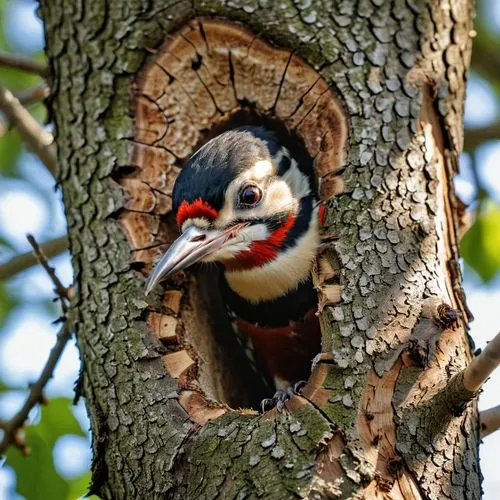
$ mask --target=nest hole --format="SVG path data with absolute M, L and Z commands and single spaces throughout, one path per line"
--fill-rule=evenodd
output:
M 171 193 L 176 178 L 185 161 L 206 141 L 226 130 L 242 125 L 262 125 L 273 130 L 305 172 L 313 178 L 320 201 L 344 191 L 342 181 L 338 174 L 342 171 L 348 130 L 346 114 L 332 90 L 319 74 L 292 52 L 271 46 L 238 24 L 218 19 L 199 18 L 191 21 L 174 34 L 152 55 L 135 83 L 133 100 L 135 123 L 130 160 L 117 179 L 128 194 L 127 208 L 118 217 L 130 244 L 132 267 L 148 275 L 153 265 L 178 235 L 171 212 Z M 167 348 L 163 360 L 167 373 L 178 380 L 181 404 L 195 421 L 203 423 L 225 411 L 226 406 L 257 408 L 262 398 L 273 395 L 258 383 L 233 332 L 219 294 L 213 292 L 220 289 L 221 269 L 215 266 L 209 268 L 197 268 L 181 273 L 164 283 L 164 293 L 149 304 L 147 322 L 153 334 Z M 313 279 L 319 295 L 320 310 L 339 296 L 335 267 L 324 260 L 318 264 L 319 273 Z

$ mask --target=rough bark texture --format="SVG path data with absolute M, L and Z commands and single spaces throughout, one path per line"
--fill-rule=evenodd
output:
M 480 490 L 476 407 L 456 408 L 443 388 L 471 357 L 464 326 L 467 318 L 457 261 L 455 200 L 451 181 L 461 148 L 464 83 L 469 60 L 472 12 L 468 1 L 360 0 L 356 2 L 183 1 L 95 0 L 55 0 L 41 3 L 47 36 L 47 50 L 53 75 L 52 108 L 57 130 L 60 181 L 63 189 L 77 286 L 78 339 L 83 361 L 83 389 L 92 423 L 94 456 L 93 489 L 104 498 L 233 498 L 350 497 L 363 494 L 370 498 L 479 498 Z M 342 288 L 341 303 L 322 309 L 323 348 L 304 396 L 292 399 L 285 411 L 258 416 L 231 411 L 199 428 L 178 401 L 178 382 L 167 374 L 164 363 L 166 348 L 151 332 L 155 325 L 148 314 L 163 307 L 159 302 L 148 304 L 143 294 L 144 274 L 134 269 L 133 254 L 119 218 L 131 198 L 119 183 L 129 173 L 134 146 L 133 85 L 150 52 L 163 44 L 166 37 L 195 17 L 215 15 L 242 23 L 262 39 L 294 52 L 319 72 L 343 103 L 349 118 L 350 132 L 344 174 L 345 192 L 329 201 L 325 231 L 337 234 L 336 252 Z M 454 322 L 445 304 L 462 313 Z

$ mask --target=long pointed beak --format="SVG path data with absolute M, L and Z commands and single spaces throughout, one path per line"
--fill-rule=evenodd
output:
M 194 264 L 210 254 L 223 247 L 226 243 L 230 243 L 248 223 L 240 223 L 224 230 L 212 230 L 202 229 L 195 226 L 191 226 L 186 229 L 180 237 L 175 240 L 155 266 L 146 284 L 145 294 L 148 295 L 158 283 L 167 277 L 176 273 Z

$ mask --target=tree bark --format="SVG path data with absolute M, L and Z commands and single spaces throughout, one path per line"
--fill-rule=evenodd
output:
M 462 146 L 462 121 L 466 75 L 470 55 L 473 12 L 469 0 L 387 2 L 376 0 L 314 2 L 224 1 L 55 0 L 41 2 L 52 78 L 51 109 L 56 126 L 59 172 L 67 217 L 76 288 L 77 339 L 82 359 L 82 388 L 91 421 L 93 438 L 92 491 L 104 498 L 294 498 L 480 498 L 478 418 L 475 402 L 460 407 L 449 384 L 472 358 L 467 332 L 468 313 L 464 300 L 458 263 L 457 210 L 452 180 Z M 294 397 L 283 412 L 271 411 L 262 416 L 214 404 L 213 420 L 197 421 L 179 398 L 181 377 L 173 378 L 164 358 L 173 352 L 151 333 L 151 312 L 162 310 L 160 295 L 148 302 L 144 296 L 144 277 L 121 219 L 130 210 L 131 193 L 122 180 L 137 167 L 132 160 L 138 137 L 134 125 L 134 92 L 142 69 L 168 37 L 196 17 L 215 15 L 228 22 L 237 22 L 272 45 L 291 51 L 319 73 L 343 106 L 349 131 L 343 173 L 343 193 L 328 199 L 324 231 L 330 269 L 342 286 L 339 303 L 326 296 L 320 316 L 323 330 L 322 349 L 303 397 Z M 320 293 L 326 290 L 320 262 L 316 278 Z M 165 235 L 174 237 L 167 213 Z

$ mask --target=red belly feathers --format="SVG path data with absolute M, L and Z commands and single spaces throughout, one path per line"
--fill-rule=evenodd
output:
M 264 365 L 269 375 L 294 383 L 301 380 L 308 380 L 310 373 L 312 360 L 320 351 L 321 334 L 319 322 L 315 309 L 310 309 L 306 315 L 303 321 L 291 322 L 288 326 L 273 328 L 257 326 L 241 319 L 236 319 L 236 325 L 240 333 L 251 339 L 256 356 Z

